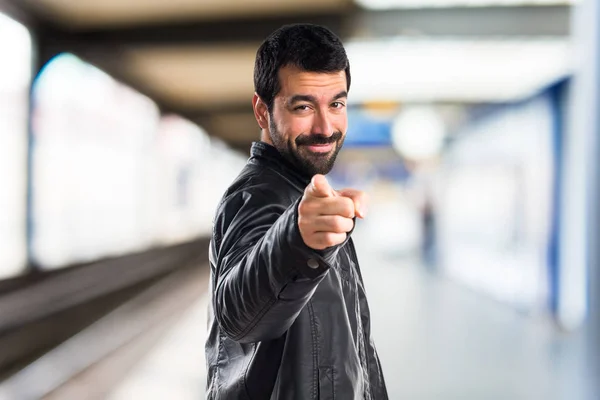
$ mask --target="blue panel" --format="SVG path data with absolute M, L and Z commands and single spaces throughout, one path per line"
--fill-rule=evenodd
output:
M 352 147 L 377 146 L 391 146 L 391 120 L 382 118 L 378 118 L 358 110 L 349 110 L 348 117 L 349 125 L 345 142 L 345 146 Z

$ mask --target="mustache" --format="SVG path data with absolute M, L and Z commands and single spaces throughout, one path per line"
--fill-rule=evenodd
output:
M 323 135 L 319 134 L 301 135 L 296 138 L 295 142 L 297 146 L 306 145 L 324 145 L 333 143 L 337 142 L 342 138 L 342 134 L 340 131 L 336 131 L 330 136 Z

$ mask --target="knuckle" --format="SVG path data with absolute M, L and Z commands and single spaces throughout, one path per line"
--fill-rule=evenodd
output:
M 352 200 L 348 198 L 344 198 L 343 211 L 344 215 L 348 216 L 352 216 L 354 213 L 354 204 Z
M 329 224 L 332 232 L 338 232 L 341 227 L 340 221 L 338 216 L 332 216 Z
M 298 225 L 301 229 L 306 227 L 308 222 L 304 215 L 303 215 L 299 213 L 298 218 Z
M 338 244 L 337 235 L 333 233 L 328 233 L 325 235 L 324 244 L 327 246 L 325 247 L 330 247 L 335 245 Z
M 328 247 L 332 246 L 331 241 L 331 236 L 328 232 L 327 234 L 324 234 L 322 239 L 321 243 L 325 248 Z
M 309 213 L 310 205 L 310 204 L 307 200 L 303 199 L 299 204 L 298 209 L 299 218 L 303 216 L 304 215 Z
M 333 221 L 333 227 L 335 232 L 345 232 L 346 230 L 347 225 L 344 217 L 338 216 L 336 216 Z
M 352 219 L 348 218 L 349 219 L 346 219 L 345 231 L 346 233 L 350 231 L 354 228 L 354 221 Z

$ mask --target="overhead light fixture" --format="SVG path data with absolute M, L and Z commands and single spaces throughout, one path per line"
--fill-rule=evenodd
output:
M 503 6 L 545 6 L 568 5 L 574 4 L 577 0 L 356 0 L 357 3 L 364 8 L 374 10 L 383 10 L 409 8 L 440 8 L 463 7 L 480 7 Z
M 416 161 L 431 159 L 439 155 L 442 149 L 446 133 L 446 128 L 442 119 L 433 107 L 424 105 L 413 105 L 403 109 L 393 122 L 392 127 L 392 144 L 395 150 L 403 157 L 409 160 Z
M 352 42 L 346 45 L 352 69 L 353 79 L 349 102 L 359 104 L 370 101 L 431 102 L 497 102 L 514 101 L 528 97 L 552 83 L 569 75 L 571 70 L 568 39 L 539 39 L 471 40 L 450 38 L 437 39 L 393 38 L 385 40 Z

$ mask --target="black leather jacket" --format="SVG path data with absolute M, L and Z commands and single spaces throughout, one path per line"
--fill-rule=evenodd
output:
M 217 210 L 210 249 L 212 307 L 209 311 L 209 334 L 206 345 L 208 370 L 207 399 L 295 400 L 324 399 L 369 399 L 380 400 L 388 398 L 379 359 L 371 337 L 369 308 L 354 246 L 350 236 L 343 244 L 321 251 L 313 250 L 304 244 L 297 226 L 297 206 L 311 177 L 301 175 L 271 146 L 261 142 L 253 144 L 249 162 L 225 194 Z

